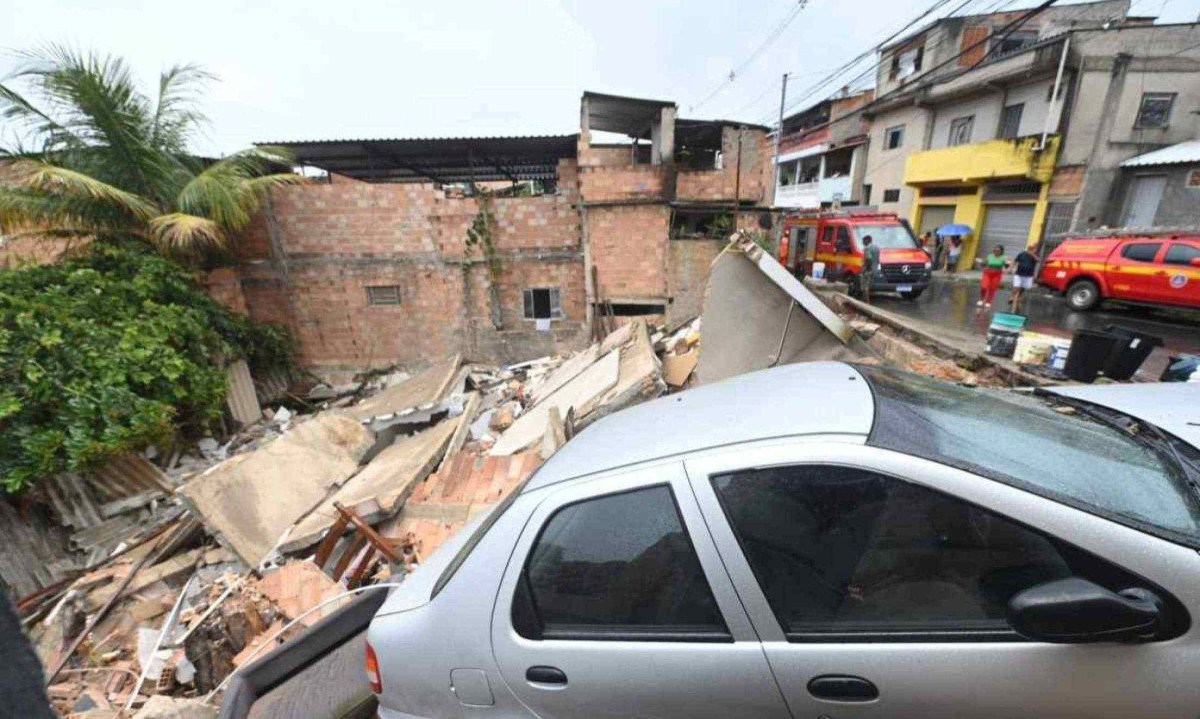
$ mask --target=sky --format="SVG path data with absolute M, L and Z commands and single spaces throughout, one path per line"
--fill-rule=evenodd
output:
M 6 76 L 20 63 L 13 53 L 47 43 L 63 43 L 125 57 L 149 92 L 161 70 L 176 63 L 197 63 L 218 76 L 200 106 L 211 122 L 192 148 L 208 156 L 233 152 L 254 142 L 353 138 L 565 134 L 577 131 L 580 94 L 587 90 L 676 101 L 681 117 L 732 119 L 770 124 L 777 115 L 781 74 L 790 71 L 793 100 L 828 71 L 878 43 L 924 11 L 934 0 L 810 0 L 767 49 L 755 53 L 797 6 L 797 0 L 365 0 L 294 0 L 177 2 L 0 0 L 0 75 Z M 1134 0 L 1134 14 L 1159 15 L 1162 22 L 1191 22 L 1200 14 L 1200 0 Z M 1001 0 L 974 0 L 967 10 L 987 7 Z M 1009 8 L 1032 5 L 1028 0 L 1010 0 Z M 734 67 L 743 68 L 730 83 L 727 76 Z

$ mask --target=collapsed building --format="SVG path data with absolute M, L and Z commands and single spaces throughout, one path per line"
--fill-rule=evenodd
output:
M 734 229 L 769 227 L 768 128 L 730 121 L 677 119 L 674 102 L 587 93 L 582 96 L 579 133 L 573 135 L 431 139 L 349 140 L 262 143 L 288 148 L 303 167 L 320 169 L 320 180 L 274 191 L 262 215 L 238 245 L 236 262 L 209 275 L 211 294 L 255 319 L 291 326 L 300 340 L 303 365 L 318 375 L 336 380 L 367 370 L 460 352 L 474 360 L 502 362 L 581 348 L 598 336 L 598 325 L 616 326 L 636 317 L 673 323 L 697 316 L 709 265 Z

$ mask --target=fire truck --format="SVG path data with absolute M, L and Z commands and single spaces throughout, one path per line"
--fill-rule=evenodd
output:
M 852 295 L 861 294 L 860 276 L 863 263 L 862 238 L 869 236 L 880 251 L 880 267 L 872 276 L 871 292 L 886 291 L 895 292 L 905 299 L 916 299 L 929 285 L 932 275 L 932 258 L 920 246 L 908 223 L 895 214 L 865 208 L 789 212 L 784 218 L 784 227 L 778 251 L 778 260 L 796 276 L 813 275 L 814 265 L 822 264 L 825 277 L 847 282 Z

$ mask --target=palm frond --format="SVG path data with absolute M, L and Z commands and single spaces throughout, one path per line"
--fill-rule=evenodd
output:
M 89 201 L 136 221 L 147 222 L 158 213 L 158 208 L 143 198 L 80 172 L 41 161 L 19 160 L 12 164 L 12 171 L 18 185 L 42 194 L 70 201 Z
M 160 75 L 157 101 L 151 125 L 151 141 L 154 146 L 182 153 L 195 128 L 205 122 L 205 116 L 196 108 L 200 87 L 215 79 L 214 75 L 193 64 L 172 66 Z
M 24 188 L 0 187 L 0 234 L 7 236 L 29 235 L 43 237 L 93 235 L 117 232 L 125 234 L 137 234 L 136 228 L 131 228 L 128 217 L 104 207 L 73 197 L 57 196 Z
M 213 164 L 194 177 L 181 191 L 175 203 L 181 212 L 209 217 L 226 229 L 233 230 L 241 229 L 249 223 L 265 192 L 274 187 L 303 182 L 304 178 L 290 173 L 262 174 L 271 167 L 289 164 L 286 155 L 271 148 L 254 148 L 231 155 Z
M 152 242 L 165 254 L 186 258 L 192 258 L 200 255 L 207 250 L 223 248 L 227 243 L 227 238 L 221 226 L 209 218 L 181 213 L 172 213 L 154 218 L 149 224 Z

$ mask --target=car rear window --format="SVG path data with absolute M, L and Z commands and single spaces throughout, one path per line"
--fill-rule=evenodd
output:
M 876 415 L 868 444 L 951 465 L 1031 491 L 1188 546 L 1200 547 L 1200 503 L 1179 467 L 1167 456 L 1118 429 L 1080 414 L 1059 412 L 1045 399 L 1006 390 L 971 389 L 885 368 L 859 367 L 874 392 Z
M 1163 243 L 1131 243 L 1122 248 L 1121 254 L 1124 258 L 1136 261 L 1149 262 L 1153 262 Z

